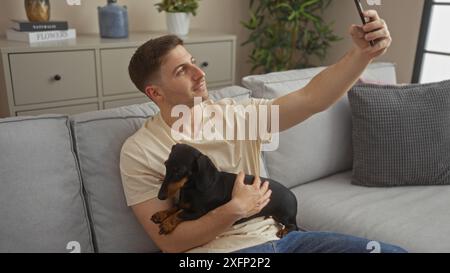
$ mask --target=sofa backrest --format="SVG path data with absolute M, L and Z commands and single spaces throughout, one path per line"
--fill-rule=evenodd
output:
M 142 104 L 119 108 L 76 115 L 71 117 L 72 128 L 76 145 L 75 149 L 79 160 L 83 183 L 86 189 L 85 194 L 87 203 L 91 217 L 95 244 L 98 252 L 158 252 L 158 248 L 153 244 L 135 217 L 131 209 L 126 204 L 119 169 L 119 155 L 124 141 L 141 127 L 145 120 L 160 111 L 153 103 Z M 225 97 L 231 97 L 237 100 L 249 98 L 250 91 L 240 87 L 232 87 L 211 92 L 211 97 L 216 100 Z
M 263 153 L 263 157 L 269 177 L 276 180 L 289 187 L 293 187 L 352 168 L 352 154 L 351 113 L 347 97 L 345 96 L 327 110 L 314 116 L 297 126 L 279 134 L 279 146 L 277 150 Z M 315 68 L 272 73 L 264 75 L 257 75 L 245 77 L 242 82 L 244 86 L 252 90 L 252 96 L 258 98 L 275 98 L 285 95 L 302 88 L 308 84 L 312 78 L 326 68 L 324 67 Z M 392 84 L 396 83 L 395 65 L 390 63 L 372 63 L 364 72 L 361 79 L 365 81 Z
M 311 80 L 314 77 L 328 67 L 325 66 L 312 68 L 270 73 L 262 75 L 253 75 L 242 78 L 242 85 L 252 91 L 252 97 L 259 98 L 275 98 L 290 93 L 307 85 Z M 397 82 L 396 77 L 395 64 L 391 63 L 371 63 L 361 76 L 361 79 L 366 81 L 393 84 Z
M 60 252 L 65 253 L 73 251 L 94 252 L 94 247 L 89 222 L 89 216 L 85 204 L 81 179 L 76 158 L 73 152 L 73 145 L 68 117 L 59 115 L 48 115 L 37 117 L 15 117 L 0 120 L 0 252 Z

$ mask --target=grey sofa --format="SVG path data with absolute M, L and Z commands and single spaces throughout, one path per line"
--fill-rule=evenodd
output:
M 153 103 L 143 104 L 70 116 L 54 115 L 0 119 L 0 220 L 0 252 L 155 252 L 159 251 L 142 229 L 125 203 L 118 165 L 120 149 L 126 138 L 135 132 L 147 118 L 157 113 L 158 109 Z M 450 187 L 367 188 L 350 185 L 352 162 L 351 135 L 351 119 L 347 101 L 344 97 L 332 108 L 279 135 L 279 149 L 272 152 L 264 152 L 262 158 L 265 167 L 261 175 L 278 180 L 292 189 L 299 199 L 298 224 L 308 230 L 325 230 L 352 234 L 399 245 L 412 252 L 450 252 L 450 214 L 446 211 L 450 204 Z M 295 84 L 304 83 L 322 69 L 315 69 L 245 78 L 243 84 L 254 91 L 237 86 L 211 92 L 213 98 L 231 97 L 239 100 L 253 97 L 274 97 L 293 90 Z M 375 75 L 391 81 L 395 80 L 394 65 L 376 63 L 367 70 L 366 75 L 373 79 Z

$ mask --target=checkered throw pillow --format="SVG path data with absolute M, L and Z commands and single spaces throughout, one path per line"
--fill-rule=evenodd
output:
M 355 85 L 348 95 L 352 113 L 353 129 L 352 133 L 353 145 L 353 173 L 352 184 L 375 187 L 385 187 L 415 185 L 439 185 L 450 184 L 450 80 L 438 83 L 405 85 L 401 86 L 367 84 Z

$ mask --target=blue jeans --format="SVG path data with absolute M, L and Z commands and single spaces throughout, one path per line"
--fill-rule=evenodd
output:
M 370 240 L 353 236 L 327 232 L 309 232 L 293 231 L 281 239 L 280 240 L 272 241 L 259 245 L 237 251 L 234 253 L 407 253 L 404 249 L 396 246 Z

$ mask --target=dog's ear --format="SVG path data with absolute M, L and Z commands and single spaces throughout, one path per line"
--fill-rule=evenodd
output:
M 218 173 L 217 169 L 213 163 L 208 157 L 204 155 L 200 155 L 196 160 L 194 171 L 194 178 L 196 181 L 196 188 L 201 191 L 205 191 L 211 186 L 215 183 L 216 177 Z

